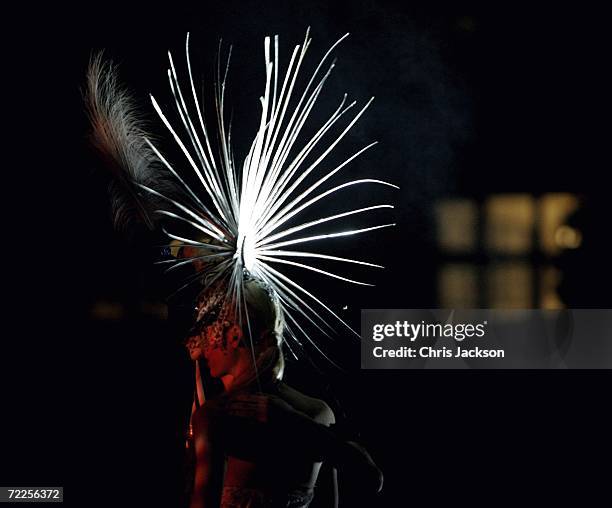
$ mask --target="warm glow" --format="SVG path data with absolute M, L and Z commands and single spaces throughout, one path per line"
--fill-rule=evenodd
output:
M 486 215 L 486 222 L 485 243 L 488 250 L 499 253 L 508 254 L 524 254 L 530 252 L 533 246 L 533 232 L 535 221 L 535 205 L 533 197 L 527 194 L 507 194 L 488 197 L 485 205 Z
M 545 309 L 560 309 L 565 307 L 558 294 L 557 289 L 561 281 L 561 272 L 556 268 L 552 266 L 548 266 L 541 269 L 540 274 L 540 298 L 539 307 Z
M 488 306 L 492 308 L 531 308 L 533 304 L 532 295 L 532 269 L 526 262 L 510 262 L 494 264 L 489 269 L 487 282 L 488 290 Z
M 125 315 L 125 309 L 123 305 L 117 302 L 103 301 L 102 300 L 94 303 L 90 310 L 91 317 L 96 320 L 109 320 L 109 321 L 122 319 Z
M 440 270 L 438 276 L 438 290 L 440 301 L 439 305 L 443 308 L 478 308 L 478 280 L 476 267 L 466 263 L 451 263 L 443 266 Z
M 158 302 L 148 301 L 140 301 L 140 312 L 144 315 L 157 319 L 162 320 L 166 320 L 168 317 L 168 308 L 166 304 Z
M 561 248 L 566 249 L 576 249 L 581 245 L 582 241 L 582 237 L 581 233 L 577 230 L 568 226 L 564 225 L 557 228 L 554 236 L 556 245 Z
M 437 203 L 435 209 L 437 225 L 437 236 L 440 247 L 445 251 L 458 253 L 471 252 L 475 250 L 477 243 L 477 217 L 478 211 L 477 206 L 473 201 L 466 199 L 446 199 Z
M 580 201 L 576 195 L 568 193 L 546 193 L 539 197 L 524 193 L 510 194 L 495 194 L 487 196 L 481 207 L 476 200 L 461 198 L 444 199 L 436 203 L 434 210 L 437 223 L 437 241 L 441 252 L 450 261 L 462 261 L 443 264 L 438 273 L 438 298 L 440 306 L 450 308 L 476 307 L 483 305 L 492 308 L 530 308 L 535 305 L 545 309 L 560 309 L 566 307 L 557 292 L 564 273 L 546 261 L 559 255 L 566 249 L 578 249 L 583 242 L 582 232 L 570 225 L 572 214 L 579 209 Z
M 578 231 L 576 235 L 569 234 L 563 229 L 559 231 L 562 227 L 567 227 L 566 223 L 568 218 L 579 206 L 579 202 L 576 196 L 566 193 L 551 193 L 541 196 L 539 204 L 539 239 L 541 248 L 546 254 L 554 256 L 559 254 L 563 248 L 576 248 L 580 243 L 580 235 Z M 569 240 L 569 245 L 564 243 Z M 569 246 L 576 244 L 574 247 Z

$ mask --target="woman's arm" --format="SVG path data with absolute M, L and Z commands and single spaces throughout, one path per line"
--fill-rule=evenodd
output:
M 333 508 L 338 508 L 339 498 L 339 492 L 337 474 L 337 470 L 334 466 L 334 468 L 332 468 L 332 483 L 333 489 L 334 503 Z
M 207 508 L 219 505 L 223 480 L 224 466 L 224 456 L 215 446 L 215 441 L 213 435 L 213 427 L 204 406 L 193 415 L 193 425 L 196 462 L 194 485 L 190 508 Z

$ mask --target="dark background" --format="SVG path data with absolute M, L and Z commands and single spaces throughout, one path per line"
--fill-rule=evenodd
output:
M 325 118 L 345 91 L 362 103 L 375 94 L 375 104 L 343 144 L 340 156 L 377 139 L 381 144 L 353 165 L 355 174 L 373 174 L 402 186 L 400 191 L 379 194 L 396 205 L 397 228 L 373 235 L 354 246 L 341 247 L 348 252 L 368 252 L 388 268 L 383 272 L 365 274 L 378 285 L 364 290 L 316 281 L 337 310 L 347 305 L 346 318 L 358 324 L 359 308 L 436 308 L 436 270 L 440 261 L 433 232 L 432 203 L 440 197 L 457 195 L 478 198 L 496 192 L 570 192 L 581 196 L 585 245 L 567 267 L 565 299 L 571 307 L 610 307 L 608 253 L 609 189 L 605 186 L 606 106 L 602 100 L 605 32 L 601 13 L 586 8 L 507 3 L 488 9 L 471 6 L 416 5 L 381 1 L 315 2 L 237 2 L 132 6 L 104 4 L 46 8 L 28 5 L 4 19 L 17 30 L 5 46 L 6 112 L 4 180 L 5 328 L 2 358 L 2 485 L 64 485 L 69 506 L 109 505 L 113 494 L 138 507 L 161 501 L 173 507 L 180 488 L 182 430 L 179 424 L 189 406 L 190 366 L 177 336 L 182 323 L 159 320 L 153 310 L 167 289 L 146 266 L 150 251 L 132 247 L 113 233 L 108 214 L 106 181 L 87 143 L 87 122 L 80 94 L 90 53 L 101 48 L 120 65 L 121 75 L 150 115 L 148 92 L 167 103 L 168 93 L 164 73 L 168 47 L 180 56 L 185 32 L 192 31 L 192 44 L 209 82 L 219 36 L 235 46 L 227 100 L 235 109 L 236 147 L 244 146 L 253 131 L 252 108 L 263 87 L 263 36 L 280 34 L 282 56 L 302 40 L 306 26 L 312 26 L 311 66 L 342 33 L 352 32 L 337 52 L 338 65 L 321 98 L 319 118 Z M 314 358 L 326 375 L 323 379 L 306 362 L 287 366 L 290 383 L 329 400 L 340 419 L 355 429 L 386 475 L 384 491 L 372 500 L 342 491 L 344 506 L 406 506 L 422 495 L 432 504 L 512 501 L 544 502 L 579 494 L 582 506 L 602 485 L 597 461 L 610 462 L 603 446 L 611 436 L 604 417 L 609 400 L 609 378 L 598 372 L 458 372 L 358 371 L 358 344 L 342 334 L 330 351 L 348 369 L 343 375 Z

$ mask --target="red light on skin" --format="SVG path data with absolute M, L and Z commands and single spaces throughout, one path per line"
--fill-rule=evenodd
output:
M 184 246 L 179 252 L 179 257 L 187 259 L 190 258 L 194 258 L 203 255 L 203 250 L 196 247 L 190 246 Z M 199 259 L 192 260 L 192 265 L 196 272 L 200 272 L 205 268 L 206 264 L 203 260 Z

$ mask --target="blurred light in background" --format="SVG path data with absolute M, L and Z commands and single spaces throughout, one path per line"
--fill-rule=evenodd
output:
M 440 268 L 438 275 L 438 282 L 439 306 L 442 308 L 478 308 L 479 304 L 478 299 L 478 276 L 476 267 L 468 263 L 448 263 Z
M 149 301 L 143 301 L 139 302 L 138 308 L 133 308 L 122 303 L 113 301 L 100 300 L 93 303 L 90 309 L 90 316 L 93 320 L 104 321 L 114 321 L 137 317 L 146 317 L 158 320 L 166 320 L 168 317 L 168 306 L 164 303 Z
M 532 196 L 524 194 L 516 194 L 514 195 L 499 195 L 489 197 L 485 202 L 485 222 L 486 226 L 485 239 L 485 244 L 488 250 L 499 253 L 508 254 L 521 254 L 528 253 L 533 247 L 533 232 L 535 221 L 535 201 Z
M 539 307 L 545 309 L 557 309 L 564 308 L 564 304 L 557 293 L 557 288 L 561 281 L 561 271 L 552 266 L 547 266 L 540 269 L 540 292 Z
M 119 302 L 103 301 L 97 301 L 92 306 L 90 310 L 90 314 L 93 320 L 110 321 L 119 320 L 124 318 L 126 313 L 123 305 Z
M 561 249 L 574 249 L 579 247 L 582 241 L 582 237 L 579 231 L 573 228 L 564 225 L 559 227 L 555 232 L 555 245 Z
M 471 252 L 475 250 L 477 243 L 477 230 L 478 208 L 476 204 L 472 200 L 464 199 L 456 199 L 452 200 L 445 200 L 437 203 L 435 209 L 438 237 L 438 243 L 440 248 L 449 252 Z
M 150 317 L 159 320 L 167 320 L 168 316 L 168 307 L 165 303 L 146 301 L 141 301 L 139 306 L 139 310 L 142 315 Z
M 437 240 L 440 256 L 440 266 L 438 272 L 438 306 L 445 308 L 531 308 L 535 306 L 548 309 L 564 308 L 564 304 L 556 291 L 564 274 L 554 266 L 557 257 L 566 249 L 578 249 L 583 241 L 581 232 L 568 224 L 569 217 L 579 209 L 580 201 L 575 195 L 567 193 L 549 193 L 538 196 L 522 193 L 489 195 L 480 200 L 463 198 L 444 199 L 436 203 L 434 208 L 437 227 Z
M 490 265 L 487 269 L 487 307 L 496 308 L 529 308 L 533 306 L 532 291 L 532 269 L 527 263 L 518 261 L 513 261 L 509 262 L 497 263 Z
M 569 226 L 564 226 L 569 215 L 578 209 L 579 203 L 577 198 L 573 195 L 565 193 L 544 194 L 539 201 L 539 241 L 541 249 L 547 254 L 553 256 L 560 254 L 561 250 L 569 247 L 568 242 L 575 249 L 580 243 L 580 233 L 572 229 L 574 235 L 568 234 Z

